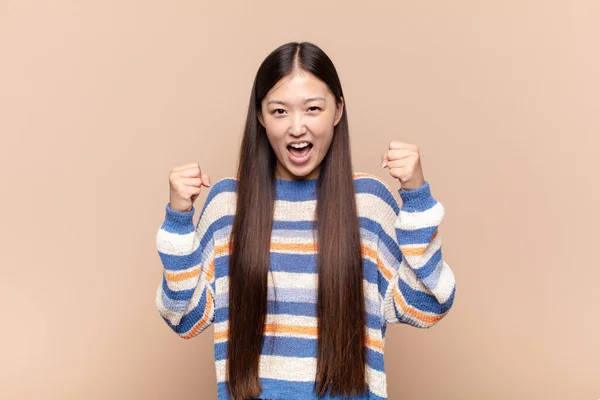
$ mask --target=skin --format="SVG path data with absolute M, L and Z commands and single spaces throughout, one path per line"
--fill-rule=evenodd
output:
M 267 93 L 261 104 L 261 111 L 258 117 L 260 122 L 265 128 L 268 139 L 277 157 L 276 177 L 284 180 L 313 179 L 319 177 L 320 165 L 328 150 L 333 137 L 334 128 L 339 122 L 342 116 L 344 100 L 340 98 L 337 104 L 334 96 L 325 83 L 306 71 L 297 70 L 282 79 Z M 308 141 L 313 145 L 308 161 L 301 165 L 296 165 L 290 158 L 287 147 L 291 142 Z
M 398 141 L 392 141 L 389 145 L 389 150 L 382 155 L 382 168 L 388 168 L 390 175 L 399 181 L 402 190 L 413 190 L 419 188 L 424 185 L 425 181 L 423 173 L 419 148 L 416 145 Z

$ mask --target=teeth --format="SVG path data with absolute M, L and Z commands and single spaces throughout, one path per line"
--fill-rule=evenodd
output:
M 292 147 L 296 148 L 300 149 L 298 148 L 303 148 L 309 145 L 308 141 L 303 143 L 295 144 L 291 144 Z

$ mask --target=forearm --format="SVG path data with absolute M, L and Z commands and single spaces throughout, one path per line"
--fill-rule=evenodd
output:
M 384 233 L 380 239 L 391 249 L 397 242 L 398 251 L 389 251 L 388 264 L 392 265 L 393 274 L 384 299 L 386 318 L 393 322 L 403 322 L 420 327 L 430 327 L 442 318 L 448 311 L 453 303 L 455 288 L 455 280 L 453 272 L 442 258 L 442 241 L 438 229 L 444 217 L 444 207 L 432 197 L 428 182 L 421 188 L 407 192 L 399 191 L 404 202 L 394 223 L 395 242 Z
M 210 286 L 214 280 L 214 243 L 211 237 L 205 232 L 200 232 L 194 229 L 193 220 L 193 210 L 186 212 L 176 212 L 167 207 L 165 220 L 156 235 L 156 245 L 163 268 L 162 280 L 157 290 L 156 297 L 156 306 L 160 314 L 170 327 L 181 336 L 187 338 L 192 337 L 204 330 L 212 322 L 214 315 L 214 289 Z

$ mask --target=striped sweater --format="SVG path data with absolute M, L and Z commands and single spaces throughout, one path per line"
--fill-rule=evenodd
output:
M 442 258 L 441 239 L 438 229 L 444 215 L 444 207 L 432 197 L 428 181 L 418 189 L 398 192 L 402 200 L 401 209 L 386 182 L 371 174 L 354 173 L 364 271 L 363 283 L 367 316 L 366 336 L 367 354 L 366 376 L 368 393 L 351 399 L 388 399 L 384 364 L 384 341 L 387 323 L 403 323 L 422 328 L 429 328 L 445 316 L 453 304 L 455 292 L 454 273 Z M 277 302 L 276 314 L 268 313 L 265 329 L 265 341 L 259 364 L 259 374 L 263 392 L 257 397 L 268 399 L 318 399 L 342 397 L 319 397 L 312 391 L 316 373 L 317 325 L 316 315 L 317 275 L 313 236 L 317 179 L 292 181 L 277 179 L 270 262 L 273 273 L 268 275 L 268 303 L 275 301 L 273 287 L 277 293 Z M 226 367 L 228 328 L 228 247 L 236 204 L 236 178 L 223 178 L 211 187 L 195 227 L 193 222 L 194 208 L 187 212 L 176 212 L 166 205 L 166 216 L 156 235 L 156 244 L 163 268 L 163 277 L 156 294 L 156 307 L 170 328 L 183 338 L 189 339 L 202 332 L 210 325 L 214 325 L 214 353 L 218 399 L 230 399 L 226 387 Z

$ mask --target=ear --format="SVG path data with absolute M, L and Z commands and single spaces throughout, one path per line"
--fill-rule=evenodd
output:
M 336 126 L 339 122 L 341 119 L 343 112 L 344 105 L 344 101 L 343 97 L 340 97 L 340 101 L 338 103 L 336 107 L 336 113 L 335 117 L 334 126 Z
M 266 128 L 262 117 L 262 110 L 259 110 L 257 114 L 258 119 L 262 126 Z

